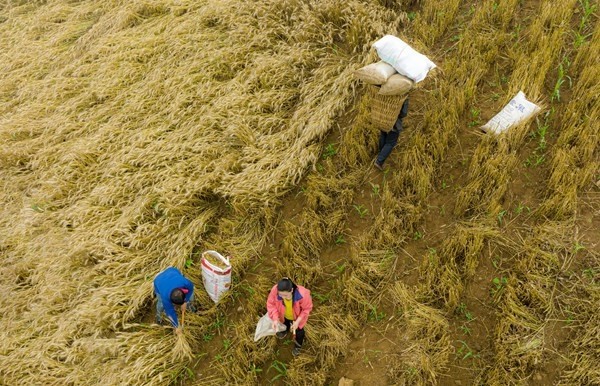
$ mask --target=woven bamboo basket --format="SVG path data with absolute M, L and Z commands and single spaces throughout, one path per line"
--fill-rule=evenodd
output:
M 395 96 L 383 95 L 378 94 L 379 88 L 378 86 L 371 85 L 368 87 L 372 97 L 371 112 L 371 119 L 373 124 L 377 129 L 388 132 L 392 129 L 398 117 L 403 104 L 408 94 Z

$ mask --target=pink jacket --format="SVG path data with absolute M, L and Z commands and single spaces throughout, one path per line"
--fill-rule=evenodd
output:
M 301 320 L 298 326 L 301 330 L 305 325 L 313 306 L 312 300 L 310 294 L 310 290 L 298 285 L 296 290 L 293 293 L 293 312 L 295 320 L 300 315 L 302 320 Z M 277 285 L 275 285 L 270 292 L 267 301 L 267 309 L 269 317 L 273 320 L 278 320 L 283 323 L 284 321 L 285 308 L 283 300 L 278 294 Z

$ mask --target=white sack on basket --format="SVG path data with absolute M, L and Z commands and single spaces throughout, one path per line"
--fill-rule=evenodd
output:
M 484 125 L 480 128 L 487 132 L 491 132 L 498 134 L 504 132 L 510 128 L 526 121 L 535 116 L 541 109 L 540 107 L 526 99 L 525 94 L 521 91 L 519 91 L 504 108 Z
M 216 251 L 208 250 L 203 253 L 201 261 L 203 282 L 204 282 L 204 286 L 210 298 L 216 303 L 220 300 L 225 293 L 231 287 L 231 272 L 232 268 L 228 258 L 226 258 Z
M 373 46 L 376 50 L 379 58 L 394 67 L 397 72 L 408 77 L 417 83 L 424 80 L 430 70 L 437 66 L 428 58 L 415 50 L 402 40 L 392 35 L 386 35 L 374 43 Z
M 383 61 L 378 61 L 380 62 L 373 63 L 363 67 L 355 71 L 354 73 L 357 78 L 362 81 L 369 84 L 380 85 L 386 82 L 396 71 L 392 66 L 387 63 Z
M 273 330 L 272 325 L 272 321 L 269 317 L 267 312 L 258 322 L 255 333 L 254 340 L 256 342 L 262 337 L 274 335 L 279 332 L 287 330 L 285 324 L 278 322 L 277 331 Z

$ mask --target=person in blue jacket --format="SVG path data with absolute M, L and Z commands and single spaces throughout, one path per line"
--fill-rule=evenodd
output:
M 193 299 L 194 286 L 192 282 L 183 276 L 177 268 L 173 267 L 169 267 L 157 275 L 154 280 L 154 290 L 157 298 L 156 315 L 156 323 L 162 324 L 162 312 L 164 311 L 171 323 L 175 329 L 176 333 L 181 333 L 181 327 L 180 327 L 174 305 L 182 305 L 182 315 L 188 305 L 193 313 L 193 311 L 191 303 Z

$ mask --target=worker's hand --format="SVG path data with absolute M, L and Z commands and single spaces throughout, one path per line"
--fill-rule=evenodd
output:
M 177 335 L 181 335 L 182 333 L 182 327 L 177 327 L 176 329 L 175 327 L 175 332 Z
M 277 326 L 278 328 L 278 320 L 277 322 L 276 320 L 272 322 L 272 329 L 276 332 L 278 331 Z
M 294 334 L 298 328 L 300 321 L 300 319 L 296 319 L 292 324 L 290 328 L 291 332 Z

